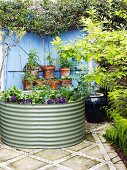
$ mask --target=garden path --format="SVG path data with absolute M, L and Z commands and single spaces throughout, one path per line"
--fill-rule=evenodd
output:
M 120 158 L 112 147 L 108 144 L 103 136 L 103 133 L 104 135 L 106 128 L 110 125 L 106 122 L 101 124 L 96 124 L 86 123 L 86 137 L 84 141 L 78 145 L 66 148 L 56 149 L 30 149 L 12 148 L 0 142 L 0 170 L 103 170 L 126 170 L 126 168 Z

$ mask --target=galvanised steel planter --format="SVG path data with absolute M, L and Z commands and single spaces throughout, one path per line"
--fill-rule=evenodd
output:
M 84 126 L 85 122 L 84 115 L 84 100 L 82 100 L 72 103 L 65 104 L 41 105 L 27 105 L 13 104 L 5 103 L 1 101 L 0 103 L 1 111 L 1 136 L 2 142 L 3 142 L 8 145 L 13 147 L 32 148 L 58 148 L 71 146 L 79 143 L 84 139 L 85 135 L 85 131 Z

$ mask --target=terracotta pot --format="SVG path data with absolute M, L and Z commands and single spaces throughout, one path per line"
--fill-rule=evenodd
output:
M 70 76 L 70 68 L 61 68 L 59 70 L 61 75 L 61 79 L 62 78 L 69 76 Z
M 67 85 L 68 86 L 72 84 L 72 80 L 66 79 L 68 80 L 60 80 L 61 85 Z
M 32 76 L 37 78 L 38 76 L 38 69 L 33 70 L 35 69 L 31 70 L 31 74 Z
M 24 80 L 22 81 L 23 85 L 23 89 L 26 90 L 31 90 L 32 89 L 33 83 L 27 80 Z
M 34 66 L 33 67 L 29 67 L 25 70 L 28 72 L 34 77 L 37 78 L 38 76 L 38 72 L 40 68 L 41 67 Z
M 55 90 L 57 90 L 59 85 L 59 80 L 54 80 L 50 81 L 50 87 L 54 89 Z
M 56 66 L 42 66 L 43 76 L 45 79 L 50 79 L 54 77 L 55 67 Z
M 42 86 L 46 84 L 46 81 L 44 80 L 40 80 L 38 79 L 34 81 L 33 83 L 34 87 L 36 85 Z

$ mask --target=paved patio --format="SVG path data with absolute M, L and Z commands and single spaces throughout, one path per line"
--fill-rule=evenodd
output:
M 106 141 L 103 137 L 103 135 L 108 125 L 106 122 L 102 124 L 91 124 L 87 123 L 86 126 L 87 131 L 86 134 L 86 139 L 81 143 L 75 146 L 69 147 L 70 148 L 54 149 L 30 149 L 12 148 L 0 142 L 0 170 L 103 170 L 126 170 L 126 168 L 121 160 L 117 154 L 114 150 Z

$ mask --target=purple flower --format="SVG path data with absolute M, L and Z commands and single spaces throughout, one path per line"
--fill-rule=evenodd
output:
M 64 97 L 63 96 L 62 99 L 65 104 L 66 99 Z
M 16 96 L 12 96 L 11 99 L 11 101 L 15 101 L 16 100 Z
M 48 104 L 52 104 L 54 102 L 52 100 L 48 100 L 47 103 Z
M 32 99 L 28 99 L 27 98 L 26 103 L 31 103 L 32 105 Z
M 59 99 L 58 102 L 59 103 L 63 104 L 64 102 L 65 104 L 65 101 L 61 99 Z

